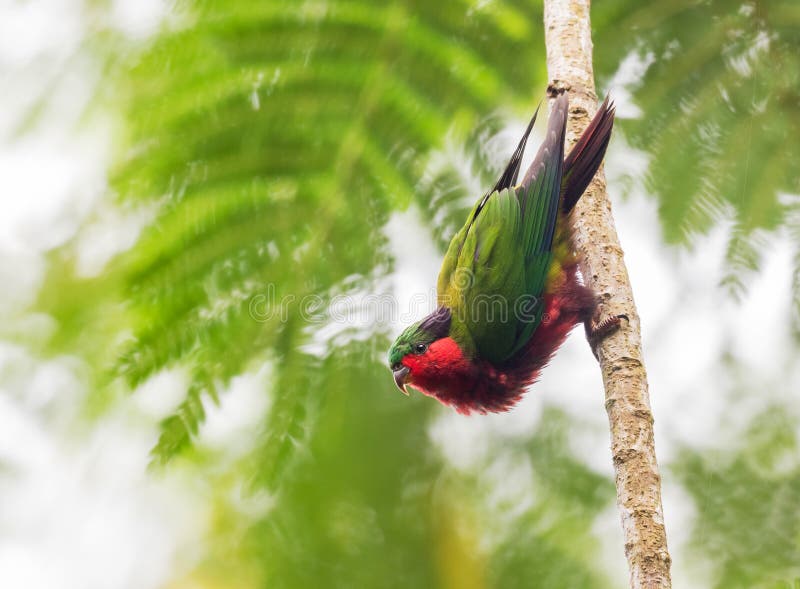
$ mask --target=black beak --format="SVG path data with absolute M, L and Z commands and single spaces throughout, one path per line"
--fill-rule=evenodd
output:
M 394 380 L 399 390 L 408 397 L 409 393 L 406 387 L 406 383 L 408 379 L 410 372 L 409 368 L 401 365 L 398 369 L 393 369 L 393 374 Z

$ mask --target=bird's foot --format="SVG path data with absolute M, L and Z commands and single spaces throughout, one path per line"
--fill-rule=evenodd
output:
M 586 321 L 585 326 L 587 339 L 596 357 L 597 357 L 596 347 L 599 342 L 619 329 L 621 324 L 622 319 L 629 320 L 626 314 L 619 314 L 621 315 L 611 316 L 599 321 L 592 320 Z

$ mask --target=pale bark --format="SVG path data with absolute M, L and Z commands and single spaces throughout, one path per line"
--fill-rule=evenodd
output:
M 601 298 L 600 318 L 627 315 L 617 332 L 601 341 L 596 348 L 605 388 L 605 404 L 610 425 L 612 455 L 619 508 L 632 589 L 670 588 L 670 557 L 668 552 L 661 500 L 660 477 L 654 448 L 653 419 L 649 399 L 647 379 L 641 351 L 640 323 L 606 191 L 605 177 L 602 167 L 578 204 L 573 215 L 576 236 L 575 245 L 585 261 L 585 280 Z M 548 73 L 550 78 L 549 95 L 567 90 L 570 102 L 566 147 L 571 146 L 585 129 L 597 109 L 593 70 L 590 18 L 590 0 L 544 0 Z

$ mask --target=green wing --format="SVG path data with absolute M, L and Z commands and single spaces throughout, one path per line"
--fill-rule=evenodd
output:
M 562 95 L 555 102 L 548 126 L 547 136 L 520 185 L 514 188 L 522 152 L 533 122 L 529 126 L 507 168 L 494 190 L 480 200 L 470 214 L 467 222 L 450 243 L 438 280 L 439 303 L 450 307 L 453 317 L 452 333 L 469 349 L 493 363 L 501 363 L 525 344 L 541 320 L 542 307 L 540 301 L 552 257 L 551 248 L 558 212 L 563 160 L 563 150 L 567 105 L 566 97 Z

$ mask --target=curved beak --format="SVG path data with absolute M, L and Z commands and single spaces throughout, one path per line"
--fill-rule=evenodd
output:
M 393 374 L 394 380 L 398 388 L 401 392 L 407 396 L 410 395 L 406 387 L 410 372 L 409 368 L 405 366 L 401 366 L 399 369 L 393 370 Z

